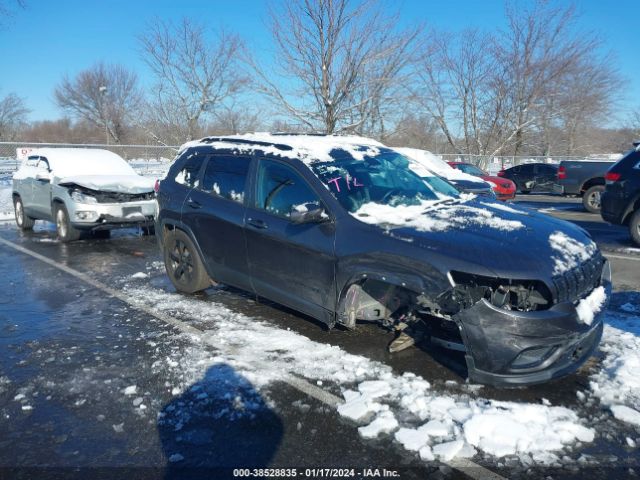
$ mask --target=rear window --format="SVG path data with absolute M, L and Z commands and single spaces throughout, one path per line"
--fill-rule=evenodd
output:
M 176 183 L 192 188 L 197 187 L 199 183 L 198 175 L 201 167 L 203 157 L 196 152 L 189 154 L 174 178 Z
M 209 157 L 203 177 L 202 186 L 203 190 L 224 198 L 241 203 L 244 202 L 245 186 L 250 164 L 250 158 L 228 155 L 215 155 Z

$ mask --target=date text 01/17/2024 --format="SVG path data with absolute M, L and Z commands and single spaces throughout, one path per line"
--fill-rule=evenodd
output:
M 262 468 L 260 469 L 233 469 L 233 476 L 239 478 L 243 477 L 254 478 L 294 478 L 298 477 L 303 478 L 399 478 L 400 474 L 395 470 L 383 468 L 361 468 L 357 469 L 351 468 L 306 468 L 302 469 L 292 468 Z

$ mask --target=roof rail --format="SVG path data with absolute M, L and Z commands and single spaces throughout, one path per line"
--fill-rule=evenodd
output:
M 334 134 L 329 134 L 317 132 L 310 133 L 294 132 L 275 132 L 270 134 L 270 135 L 275 136 L 310 136 L 323 137 L 332 135 Z
M 245 144 L 268 147 L 274 147 L 280 150 L 289 151 L 294 149 L 288 145 L 270 142 L 248 139 L 229 137 L 205 137 L 200 140 L 200 142 L 204 143 L 223 142 L 237 144 L 241 145 Z

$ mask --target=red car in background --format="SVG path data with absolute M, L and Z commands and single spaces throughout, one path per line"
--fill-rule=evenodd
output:
M 494 192 L 498 200 L 505 201 L 515 198 L 516 190 L 516 186 L 513 181 L 496 176 L 491 176 L 476 166 L 468 163 L 460 162 L 447 162 L 452 167 L 458 169 L 468 174 L 482 178 L 483 180 L 492 184 Z

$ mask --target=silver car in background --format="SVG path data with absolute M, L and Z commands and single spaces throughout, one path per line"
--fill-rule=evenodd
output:
M 113 228 L 141 226 L 146 233 L 152 233 L 157 209 L 154 188 L 154 179 L 139 176 L 126 161 L 116 154 L 107 150 L 82 148 L 42 148 L 33 151 L 13 176 L 13 200 L 17 226 L 23 230 L 33 229 L 35 220 L 40 219 L 54 222 L 60 241 L 67 242 L 78 239 L 83 231 L 102 232 L 106 234 Z

